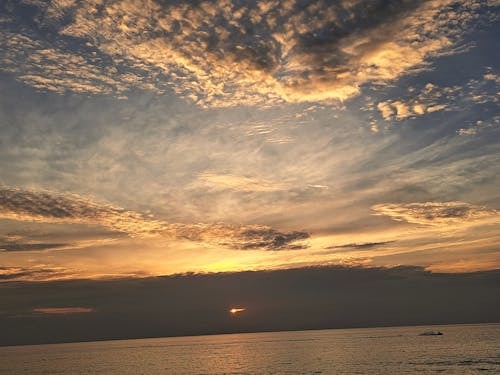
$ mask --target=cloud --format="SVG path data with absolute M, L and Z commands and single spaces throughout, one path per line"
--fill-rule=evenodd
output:
M 20 80 L 37 88 L 59 92 L 72 91 L 93 94 L 123 93 L 136 87 L 163 92 L 167 86 L 181 96 L 204 106 L 221 107 L 245 104 L 345 100 L 357 95 L 366 83 L 384 84 L 421 69 L 428 69 L 430 59 L 440 55 L 454 53 L 453 47 L 469 27 L 470 22 L 479 16 L 481 8 L 493 5 L 481 1 L 449 0 L 388 2 L 384 0 L 369 0 L 332 2 L 318 0 L 305 3 L 293 0 L 266 0 L 255 3 L 234 0 L 168 1 L 140 0 L 39 1 L 24 1 L 33 8 L 34 24 L 53 33 L 49 39 L 38 40 L 30 34 L 33 25 L 24 21 L 23 27 L 4 29 L 2 69 L 15 74 Z M 18 22 L 23 21 L 15 11 L 21 12 L 14 1 L 9 1 L 5 11 Z
M 96 202 L 86 197 L 70 194 L 60 194 L 48 191 L 24 190 L 6 187 L 1 187 L 0 192 L 0 219 L 8 219 L 22 221 L 30 221 L 44 223 L 60 223 L 94 225 L 99 225 L 117 232 L 125 233 L 132 237 L 142 238 L 159 237 L 170 239 L 182 239 L 245 250 L 252 249 L 283 250 L 294 250 L 307 247 L 303 241 L 310 236 L 307 232 L 281 232 L 266 226 L 256 225 L 233 225 L 216 223 L 212 224 L 201 223 L 195 224 L 172 223 L 148 218 L 139 213 L 131 211 L 115 206 Z M 50 247 L 54 248 L 82 248 L 96 243 L 107 243 L 113 239 L 82 241 L 75 244 L 30 244 L 15 242 L 11 240 L 5 242 L 2 247 L 7 251 L 36 250 L 46 250 Z
M 100 225 L 118 232 L 126 233 L 134 237 L 145 237 L 157 235 L 164 227 L 163 223 L 145 218 L 140 214 L 107 204 L 97 203 L 88 198 L 77 195 L 67 194 L 60 194 L 47 191 L 24 190 L 6 187 L 0 187 L 0 218 L 23 221 L 30 221 L 48 223 L 67 223 Z
M 498 218 L 498 211 L 484 207 L 462 202 L 426 202 L 422 203 L 396 204 L 380 204 L 372 206 L 376 216 L 387 216 L 396 221 L 404 221 L 410 223 L 425 225 L 435 225 L 439 226 L 443 225 L 464 224 L 487 218 Z
M 469 136 L 474 135 L 477 133 L 477 129 L 473 128 L 462 128 L 457 131 L 458 136 L 459 135 L 464 136 Z
M 297 242 L 309 238 L 309 234 L 305 232 L 300 232 L 298 231 L 286 233 L 281 232 L 268 228 L 256 228 L 252 229 L 245 229 L 241 232 L 243 240 L 240 246 L 243 249 L 249 249 L 266 248 L 270 250 L 297 250 L 307 248 L 306 244 L 302 242 Z
M 478 120 L 475 122 L 474 126 L 466 128 L 461 128 L 457 130 L 457 134 L 461 136 L 472 136 L 484 131 L 486 129 L 498 127 L 500 124 L 500 115 L 497 115 L 492 118 L 488 121 Z
M 383 119 L 387 121 L 394 120 L 402 120 L 408 118 L 413 118 L 438 111 L 445 110 L 448 106 L 446 103 L 452 102 L 454 105 L 457 99 L 457 95 L 464 87 L 458 86 L 441 88 L 431 83 L 427 83 L 420 91 L 416 92 L 412 88 L 409 92 L 409 97 L 396 100 L 390 100 L 379 102 L 377 106 Z
M 5 252 L 9 253 L 18 252 L 44 252 L 53 251 L 72 250 L 88 248 L 98 246 L 108 245 L 116 241 L 116 238 L 93 239 L 89 240 L 79 240 L 75 242 L 66 242 L 62 243 L 44 242 L 37 241 L 21 236 L 5 236 L 0 234 L 0 252 Z
M 426 83 L 422 88 L 409 87 L 406 93 L 402 93 L 400 97 L 396 100 L 392 99 L 378 102 L 376 106 L 382 118 L 387 121 L 395 120 L 400 121 L 409 118 L 414 118 L 440 111 L 462 111 L 466 108 L 470 108 L 475 105 L 490 103 L 496 103 L 498 100 L 497 88 L 495 84 L 498 77 L 487 68 L 485 73 L 482 77 L 470 79 L 462 85 L 446 86 L 441 87 L 430 82 Z M 372 104 L 369 109 L 374 109 L 374 104 Z M 459 133 L 461 135 L 467 135 Z
M 206 172 L 198 174 L 198 178 L 204 182 L 207 186 L 224 189 L 230 189 L 247 192 L 269 192 L 283 190 L 288 188 L 287 184 L 257 179 L 248 177 Z
M 57 315 L 79 314 L 84 313 L 90 313 L 95 311 L 91 308 L 83 307 L 43 307 L 41 308 L 34 308 L 32 311 L 35 313 Z
M 68 246 L 63 243 L 0 243 L 0 252 L 4 251 L 7 252 L 37 251 L 48 250 L 58 249 Z
M 111 339 L 121 339 L 217 333 L 381 326 L 393 326 L 448 323 L 465 323 L 497 321 L 500 313 L 500 299 L 491 297 L 500 294 L 500 271 L 495 271 L 453 275 L 428 272 L 419 267 L 372 268 L 350 267 L 308 267 L 287 270 L 208 274 L 190 274 L 143 278 L 126 278 L 110 280 L 79 280 L 37 283 L 17 282 L 2 287 L 2 301 L 10 301 L 0 309 L 0 345 Z M 78 324 L 63 315 L 41 313 L 33 314 L 33 309 L 54 308 L 92 308 L 94 312 L 75 314 Z M 228 309 L 234 306 L 243 306 L 248 309 L 237 321 L 228 316 Z
M 159 86 L 144 82 L 140 71 L 122 71 L 111 65 L 91 51 L 72 51 L 68 49 L 57 49 L 49 41 L 38 40 L 26 35 L 18 34 L 7 31 L 0 31 L 2 38 L 0 44 L 7 52 L 0 56 L 0 60 L 3 64 L 2 71 L 16 73 L 17 79 L 39 90 L 51 91 L 61 94 L 72 92 L 88 95 L 107 94 L 114 94 L 119 96 L 135 88 L 154 91 L 160 93 L 164 91 Z
M 5 281 L 22 281 L 20 280 L 33 281 L 41 280 L 45 281 L 55 279 L 61 279 L 72 275 L 64 268 L 58 267 L 47 267 L 44 265 L 38 265 L 33 267 L 0 267 L 0 282 Z
M 454 273 L 471 272 L 471 270 L 488 270 L 499 269 L 500 265 L 499 262 L 498 257 L 483 257 L 476 255 L 470 256 L 451 262 L 438 262 L 427 267 L 427 269 L 433 272 L 440 273 L 438 272 L 447 273 Z
M 173 224 L 169 235 L 177 238 L 236 249 L 243 250 L 253 250 L 262 249 L 271 251 L 282 250 L 295 250 L 304 249 L 308 247 L 306 240 L 310 237 L 309 233 L 301 231 L 285 232 L 276 230 L 267 226 L 257 225 L 239 225 L 217 224 Z
M 334 251 L 340 253 L 353 251 L 364 250 L 368 250 L 395 242 L 396 241 L 384 241 L 380 242 L 376 242 L 356 243 L 352 243 L 341 245 L 334 245 L 326 247 L 326 249 L 337 250 L 339 251 Z
M 383 118 L 387 120 L 391 119 L 394 114 L 394 109 L 390 102 L 381 102 L 377 104 L 378 111 L 379 110 L 381 113 Z
M 485 80 L 493 81 L 494 82 L 498 85 L 500 84 L 500 76 L 497 74 L 490 72 L 487 73 L 483 75 L 485 76 L 483 76 Z

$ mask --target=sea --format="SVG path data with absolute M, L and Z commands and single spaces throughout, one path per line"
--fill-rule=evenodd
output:
M 146 375 L 167 374 L 387 374 L 500 374 L 500 324 L 477 324 L 472 325 L 415 326 L 405 327 L 342 329 L 255 333 L 107 341 L 77 343 L 0 347 L 0 374 L 17 375 L 51 375 L 56 374 L 87 375 L 96 374 L 115 375 L 142 374 Z M 425 331 L 441 331 L 443 335 L 420 336 Z

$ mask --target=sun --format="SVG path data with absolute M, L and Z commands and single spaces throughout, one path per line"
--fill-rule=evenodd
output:
M 233 315 L 237 315 L 235 314 L 243 312 L 247 309 L 245 308 L 232 308 L 228 311 Z

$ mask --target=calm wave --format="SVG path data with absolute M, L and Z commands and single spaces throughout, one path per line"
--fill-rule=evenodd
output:
M 143 374 L 151 375 L 158 374 L 401 374 L 410 373 L 433 374 L 440 372 L 455 374 L 500 374 L 500 324 L 484 324 L 480 325 L 462 325 L 330 330 L 223 335 L 96 342 L 10 347 L 0 348 L 0 374 L 18 375 L 61 374 L 81 375 L 98 374 L 114 375 Z M 418 336 L 428 330 L 444 332 L 442 336 Z

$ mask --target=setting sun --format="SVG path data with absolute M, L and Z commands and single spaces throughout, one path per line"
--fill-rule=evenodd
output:
M 228 311 L 233 315 L 234 315 L 238 313 L 244 312 L 247 309 L 243 308 L 232 308 Z

